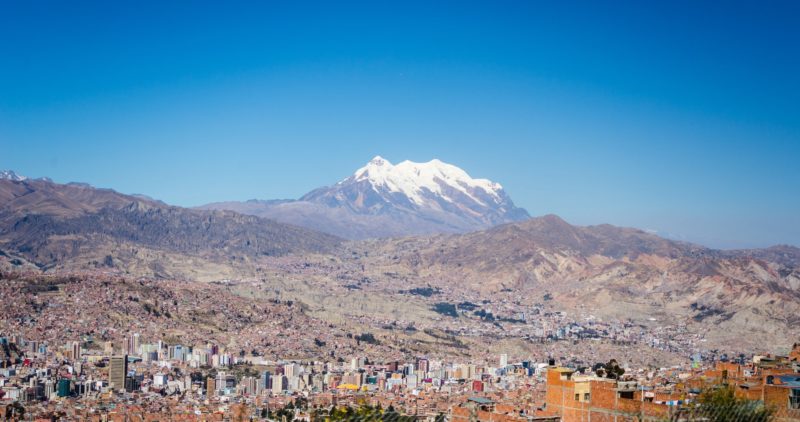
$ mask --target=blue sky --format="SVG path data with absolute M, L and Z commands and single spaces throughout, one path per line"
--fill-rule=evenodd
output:
M 213 201 L 297 197 L 313 188 L 337 182 L 377 154 L 392 161 L 441 159 L 503 184 L 514 200 L 534 215 L 554 213 L 575 224 L 607 223 L 638 227 L 717 247 L 749 247 L 785 243 L 800 245 L 800 5 L 796 2 L 556 2 L 260 2 L 87 2 L 7 1 L 0 6 L 0 166 L 33 177 L 48 176 L 59 182 L 82 181 L 128 193 L 144 193 L 174 204 L 190 206 Z

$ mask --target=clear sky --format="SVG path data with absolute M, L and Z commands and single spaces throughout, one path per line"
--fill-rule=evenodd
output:
M 219 200 L 295 198 L 316 187 L 337 182 L 378 154 L 392 161 L 441 159 L 503 184 L 516 203 L 535 215 L 554 213 L 575 224 L 607 223 L 638 227 L 716 247 L 747 247 L 786 243 L 800 245 L 800 1 L 707 2 L 689 1 L 574 2 L 432 1 L 301 2 L 222 2 L 20 1 L 0 2 L 0 166 L 31 177 L 48 176 L 59 182 L 80 181 L 129 193 L 144 193 L 173 204 L 191 206 Z

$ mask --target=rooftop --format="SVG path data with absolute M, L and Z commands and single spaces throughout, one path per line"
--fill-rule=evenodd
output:
M 471 397 L 467 400 L 483 405 L 489 405 L 495 403 L 491 400 L 486 398 L 480 397 Z

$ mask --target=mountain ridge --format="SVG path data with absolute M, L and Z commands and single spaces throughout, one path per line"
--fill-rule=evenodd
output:
M 392 274 L 391 279 L 369 286 L 379 291 L 391 289 L 396 280 L 406 280 L 406 287 L 423 287 L 443 292 L 439 300 L 449 294 L 474 303 L 485 299 L 492 301 L 509 291 L 526 303 L 549 302 L 573 313 L 586 312 L 601 318 L 647 321 L 651 318 L 686 325 L 691 332 L 701 334 L 717 345 L 749 345 L 789 338 L 800 333 L 800 266 L 795 264 L 800 257 L 800 249 L 780 247 L 762 250 L 726 251 L 665 239 L 642 230 L 608 225 L 573 226 L 556 216 L 548 215 L 467 234 L 444 234 L 423 238 L 371 240 L 355 245 L 350 253 L 359 264 L 371 269 L 370 277 L 379 278 L 379 274 Z M 741 334 L 746 332 L 750 336 L 744 341 Z
M 5 180 L 22 181 L 27 179 L 27 177 L 16 173 L 12 170 L 0 170 L 0 180 Z
M 495 225 L 530 218 L 526 210 L 515 206 L 500 184 L 486 179 L 473 179 L 464 170 L 436 159 L 421 164 L 406 160 L 396 165 L 377 155 L 353 174 L 333 185 L 316 188 L 294 201 L 258 201 L 210 203 L 197 208 L 204 209 L 225 209 L 270 218 L 351 239 L 377 238 L 442 233 L 461 233 L 484 229 Z
M 111 271 L 149 278 L 205 281 L 236 280 L 262 283 L 263 288 L 289 293 L 321 314 L 334 315 L 366 308 L 372 317 L 397 318 L 389 303 L 415 288 L 444 292 L 435 298 L 418 298 L 407 308 L 422 312 L 420 318 L 436 318 L 425 312 L 435 302 L 444 300 L 501 303 L 513 294 L 516 300 L 531 304 L 547 302 L 556 309 L 589 312 L 602 318 L 673 321 L 724 346 L 741 340 L 739 332 L 757 333 L 747 340 L 753 345 L 797 332 L 800 320 L 800 248 L 785 246 L 745 250 L 719 250 L 664 238 L 645 230 L 609 225 L 577 226 L 551 214 L 466 233 L 443 233 L 412 237 L 351 241 L 266 219 L 227 211 L 207 211 L 169 206 L 143 196 L 124 195 L 109 189 L 99 189 L 83 184 L 58 184 L 41 180 L 0 180 L 0 267 L 38 271 Z M 369 214 L 373 221 L 394 221 L 395 215 Z M 296 201 L 277 201 L 278 205 L 294 206 Z
M 142 196 L 125 195 L 110 189 L 99 189 L 83 184 L 58 184 L 43 180 L 21 180 L 0 180 L 0 248 L 15 251 L 28 260 L 44 268 L 100 250 L 142 248 L 182 255 L 211 257 L 218 261 L 239 255 L 252 257 L 304 253 L 330 252 L 342 239 L 328 235 L 258 217 L 227 211 L 204 211 L 171 206 Z

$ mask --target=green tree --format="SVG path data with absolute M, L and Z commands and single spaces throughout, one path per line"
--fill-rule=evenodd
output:
M 23 420 L 26 411 L 24 406 L 20 402 L 16 401 L 6 407 L 6 412 L 5 416 L 6 420 Z
M 620 379 L 625 372 L 624 367 L 623 369 L 615 359 L 611 359 L 608 363 L 604 364 L 599 364 L 595 365 L 595 371 L 597 376 L 602 377 L 613 379 Z
M 302 396 L 298 396 L 300 397 L 296 397 L 293 401 L 293 407 L 299 409 L 303 410 L 308 408 L 308 399 Z
M 310 415 L 310 421 L 313 422 L 317 422 L 325 420 L 324 414 L 323 410 L 317 407 L 315 407 L 311 410 Z

